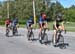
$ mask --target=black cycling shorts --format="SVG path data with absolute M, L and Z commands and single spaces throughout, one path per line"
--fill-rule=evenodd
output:
M 42 28 L 45 24 L 46 23 L 42 23 Z M 41 24 L 39 22 L 39 26 L 41 29 Z
M 8 28 L 9 24 L 6 24 L 6 28 Z
M 58 24 L 56 24 L 56 26 L 58 29 L 60 25 Z M 53 29 L 56 30 L 55 25 L 53 25 Z

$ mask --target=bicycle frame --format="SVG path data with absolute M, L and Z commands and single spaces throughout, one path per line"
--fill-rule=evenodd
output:
M 27 33 L 28 40 L 32 40 L 30 39 L 32 36 L 32 34 L 34 39 L 34 35 L 31 27 L 30 29 L 29 27 L 28 31 L 28 35 Z
M 46 33 L 47 28 L 43 28 L 42 31 L 42 32 L 39 36 L 40 40 L 39 40 L 42 45 L 44 43 L 48 41 L 48 37 Z M 44 39 L 44 42 L 43 41 Z

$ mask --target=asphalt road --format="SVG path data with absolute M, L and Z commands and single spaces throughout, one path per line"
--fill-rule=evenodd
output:
M 33 41 L 28 41 L 26 36 L 27 30 L 23 28 L 20 28 L 18 29 L 19 33 L 18 34 L 20 35 L 16 36 L 12 36 L 11 31 L 10 33 L 10 37 L 6 37 L 5 34 L 5 28 L 4 27 L 0 27 L 0 54 L 75 54 L 75 32 L 67 32 L 67 34 L 62 33 L 64 36 L 65 44 L 64 44 L 66 48 L 65 49 L 61 49 L 60 46 L 54 47 L 50 41 L 47 45 L 43 44 L 40 44 L 38 40 L 36 40 L 32 42 Z M 48 36 L 48 40 L 51 41 L 53 31 L 47 31 Z M 39 31 L 37 30 L 32 30 L 34 31 L 35 39 L 39 38 L 38 37 Z

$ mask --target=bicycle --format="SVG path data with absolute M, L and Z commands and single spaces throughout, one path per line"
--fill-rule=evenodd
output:
M 12 31 L 13 29 L 13 35 L 14 35 L 18 34 L 17 27 L 14 27 L 14 25 Z
M 61 43 L 64 47 L 64 38 L 62 34 L 61 35 L 62 31 L 63 30 L 58 29 L 60 30 L 56 31 L 56 36 L 54 37 L 53 35 L 52 40 L 52 42 L 54 46 L 56 46 L 58 42 L 59 43 Z M 64 30 L 65 32 L 66 34 L 66 30 Z
M 6 36 L 9 37 L 9 33 L 12 28 L 11 29 L 11 25 L 8 25 L 6 28 Z
M 41 33 L 39 35 L 39 42 L 42 44 L 47 42 L 48 41 L 48 37 L 46 31 L 48 28 L 43 28 Z
M 6 30 L 6 35 L 8 38 L 9 34 L 9 27 L 7 27 Z
M 32 29 L 34 28 L 29 28 L 27 35 L 27 39 L 29 40 L 33 40 L 34 38 L 34 34 Z

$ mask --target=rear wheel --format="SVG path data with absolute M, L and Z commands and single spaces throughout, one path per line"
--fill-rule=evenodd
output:
M 8 38 L 9 34 L 9 29 L 6 29 L 6 35 Z

